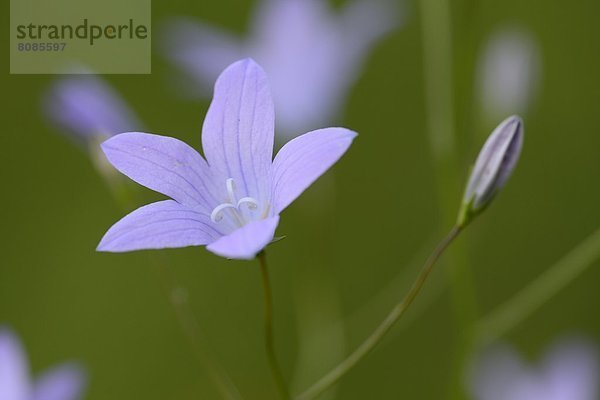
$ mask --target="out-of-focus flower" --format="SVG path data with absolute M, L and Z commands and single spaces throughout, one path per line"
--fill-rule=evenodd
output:
M 202 142 L 206 161 L 194 149 L 174 138 L 135 132 L 120 134 L 103 143 L 102 147 L 109 161 L 121 172 L 137 182 L 172 198 L 139 208 L 119 221 L 106 233 L 98 247 L 99 251 L 121 252 L 134 250 L 205 245 L 211 252 L 228 258 L 251 259 L 273 239 L 280 213 L 309 186 L 342 156 L 357 134 L 344 128 L 329 128 L 313 131 L 288 142 L 272 161 L 274 134 L 274 107 L 265 73 L 252 59 L 246 59 L 230 65 L 218 79 L 215 86 L 214 97 L 203 125 Z
M 478 65 L 478 80 L 479 102 L 487 119 L 496 120 L 502 116 L 517 113 L 525 115 L 538 87 L 541 64 L 540 49 L 534 37 L 524 29 L 504 28 L 492 34 L 481 54 Z
M 518 116 L 511 116 L 504 120 L 492 133 L 487 140 L 479 154 L 468 182 L 458 220 L 458 225 L 463 226 L 469 222 L 471 218 L 483 210 L 491 201 L 495 195 L 504 185 L 511 174 L 519 158 L 522 146 L 524 133 L 523 122 Z
M 98 137 L 106 138 L 119 133 L 138 129 L 140 124 L 136 116 L 117 92 L 104 81 L 94 75 L 80 75 L 61 79 L 55 82 L 47 92 L 43 102 L 45 113 L 50 120 L 55 123 L 60 130 L 73 136 L 76 140 L 87 142 Z
M 85 384 L 84 374 L 81 368 L 74 364 L 64 364 L 44 373 L 34 381 L 30 380 L 28 364 L 21 344 L 17 337 L 9 330 L 5 328 L 0 328 L 0 400 L 76 400 L 80 398 Z
M 68 135 L 88 150 L 92 161 L 99 172 L 110 182 L 116 183 L 115 170 L 107 162 L 105 157 L 100 150 L 100 143 L 115 134 L 139 129 L 141 125 L 137 117 L 117 92 L 104 81 L 93 75 L 76 75 L 71 77 L 59 79 L 52 85 L 43 98 L 43 108 L 47 118 L 55 124 L 60 131 Z
M 263 0 L 252 22 L 248 38 L 243 40 L 211 26 L 184 18 L 177 19 L 166 25 L 163 49 L 167 56 L 196 81 L 197 94 L 203 95 L 210 94 L 208 89 L 220 71 L 227 65 L 237 59 L 250 56 L 263 65 L 270 78 L 275 104 L 278 111 L 277 120 L 278 131 L 287 138 L 329 122 L 340 108 L 350 87 L 357 78 L 366 57 L 376 42 L 398 25 L 395 9 L 390 2 L 383 0 L 351 0 L 338 14 L 331 9 L 325 0 Z
M 547 353 L 539 366 L 535 367 L 526 364 L 512 348 L 506 345 L 499 345 L 483 352 L 473 365 L 469 378 L 469 385 L 474 400 L 596 400 L 600 398 L 600 366 L 597 349 L 593 344 L 581 339 L 566 339 L 553 345 Z

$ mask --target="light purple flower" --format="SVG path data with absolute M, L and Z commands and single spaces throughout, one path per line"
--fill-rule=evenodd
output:
M 47 116 L 61 131 L 69 134 L 77 140 L 85 144 L 91 140 L 96 142 L 98 137 L 106 138 L 118 133 L 138 129 L 140 124 L 136 116 L 117 92 L 105 82 L 98 77 L 91 75 L 79 75 L 58 80 L 50 87 L 43 100 L 44 111 Z
M 265 69 L 271 82 L 275 104 L 278 111 L 277 124 L 281 134 L 288 139 L 316 126 L 328 123 L 341 107 L 348 90 L 357 78 L 366 57 L 376 42 L 398 25 L 398 19 L 392 3 L 384 0 L 351 0 L 338 12 L 333 11 L 324 0 L 263 0 L 252 21 L 248 38 L 243 40 L 208 24 L 194 21 L 187 18 L 176 19 L 166 26 L 163 49 L 167 56 L 196 81 L 196 88 L 199 95 L 207 95 L 211 84 L 222 69 L 235 60 L 249 56 L 257 60 Z
M 600 365 L 596 347 L 587 341 L 580 339 L 568 339 L 557 343 L 548 351 L 539 366 L 535 367 L 527 364 L 520 357 L 511 347 L 504 345 L 499 345 L 481 354 L 472 367 L 469 384 L 474 400 L 597 400 L 600 396 Z
M 63 364 L 43 374 L 33 382 L 29 376 L 29 367 L 21 344 L 17 337 L 9 330 L 5 328 L 0 328 L 0 400 L 76 400 L 80 398 L 85 384 L 85 379 L 82 369 L 74 364 Z
M 218 79 L 215 86 L 214 97 L 205 119 L 202 131 L 202 143 L 206 161 L 200 154 L 183 142 L 170 137 L 134 132 L 120 134 L 103 143 L 102 147 L 109 161 L 121 172 L 142 185 L 164 194 L 172 199 L 146 205 L 132 212 L 110 228 L 97 247 L 99 251 L 122 252 L 143 249 L 171 248 L 206 244 L 209 251 L 228 258 L 239 259 L 251 259 L 272 240 L 282 211 L 322 174 L 340 158 L 349 147 L 356 133 L 343 128 L 326 128 L 307 133 L 287 143 L 272 161 L 274 133 L 274 108 L 265 72 L 252 59 L 246 59 L 230 65 Z

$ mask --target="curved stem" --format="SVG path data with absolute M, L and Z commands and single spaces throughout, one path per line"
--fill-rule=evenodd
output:
M 278 390 L 282 399 L 288 400 L 290 397 L 285 380 L 275 354 L 273 336 L 273 324 L 272 297 L 266 257 L 265 251 L 263 251 L 257 255 L 260 265 L 264 295 L 264 318 L 265 342 L 266 350 L 270 368 Z
M 598 229 L 555 264 L 543 273 L 535 280 L 495 310 L 488 316 L 479 321 L 477 325 L 477 331 L 482 341 L 489 342 L 501 336 L 525 319 L 540 307 L 554 295 L 582 273 L 585 269 L 600 258 L 600 229 Z
M 421 271 L 402 301 L 392 308 L 388 315 L 366 340 L 361 344 L 344 360 L 323 377 L 296 398 L 298 400 L 308 400 L 313 399 L 332 386 L 344 375 L 349 371 L 362 359 L 373 350 L 405 312 L 414 300 L 420 291 L 438 259 L 457 236 L 461 232 L 462 228 L 455 226 L 439 244 L 427 259 Z

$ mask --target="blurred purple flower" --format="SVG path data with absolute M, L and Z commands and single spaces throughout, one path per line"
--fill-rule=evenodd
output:
M 341 107 L 348 90 L 357 78 L 367 55 L 376 42 L 398 25 L 395 8 L 392 3 L 384 0 L 350 0 L 338 14 L 330 8 L 325 0 L 263 0 L 251 23 L 249 38 L 243 40 L 210 25 L 193 21 L 188 18 L 178 18 L 166 25 L 163 47 L 165 54 L 197 82 L 198 94 L 206 95 L 214 79 L 225 66 L 238 59 L 251 56 L 264 66 L 272 85 L 274 100 L 278 111 L 277 124 L 285 138 L 294 137 L 299 133 L 323 124 L 327 124 Z
M 556 343 L 546 354 L 540 366 L 536 368 L 526 365 L 513 349 L 505 345 L 497 346 L 483 353 L 473 366 L 470 381 L 472 395 L 475 400 L 596 400 L 600 398 L 600 365 L 596 347 L 586 341 L 579 339 L 569 339 Z
M 61 131 L 69 134 L 77 140 L 86 144 L 91 141 L 98 142 L 98 137 L 106 138 L 118 133 L 138 129 L 140 124 L 136 116 L 117 92 L 101 79 L 92 75 L 78 75 L 56 81 L 47 92 L 43 100 L 44 111 L 47 116 Z
M 493 33 L 480 57 L 478 65 L 478 81 L 479 101 L 487 118 L 491 120 L 496 120 L 506 115 L 518 113 L 525 114 L 528 109 L 537 89 L 541 67 L 541 59 L 539 46 L 533 35 L 524 29 L 504 28 Z
M 80 398 L 85 384 L 84 374 L 81 368 L 73 364 L 64 364 L 45 373 L 32 383 L 29 374 L 29 367 L 21 344 L 17 337 L 9 330 L 5 328 L 0 328 L 0 400 L 76 400 Z
M 120 134 L 103 143 L 102 147 L 109 161 L 120 171 L 135 181 L 174 199 L 149 204 L 134 211 L 112 226 L 98 245 L 98 251 L 122 252 L 143 249 L 151 249 L 206 245 L 208 250 L 218 255 L 235 259 L 251 259 L 272 240 L 282 211 L 343 155 L 357 134 L 344 128 L 329 128 L 312 131 L 287 143 L 272 161 L 274 133 L 274 109 L 266 74 L 251 58 L 230 65 L 219 77 L 215 86 L 214 97 L 205 119 L 202 131 L 202 143 L 206 161 L 198 152 L 179 140 L 163 136 L 134 132 Z

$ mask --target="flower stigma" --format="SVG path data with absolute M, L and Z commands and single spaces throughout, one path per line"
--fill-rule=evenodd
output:
M 227 210 L 237 225 L 241 227 L 251 222 L 249 216 L 246 216 L 241 207 L 245 205 L 248 210 L 252 212 L 258 209 L 258 201 L 252 197 L 243 197 L 238 200 L 235 194 L 236 189 L 234 179 L 229 177 L 226 181 L 227 194 L 228 198 L 227 201 L 216 206 L 211 213 L 210 219 L 215 223 L 222 221 Z

